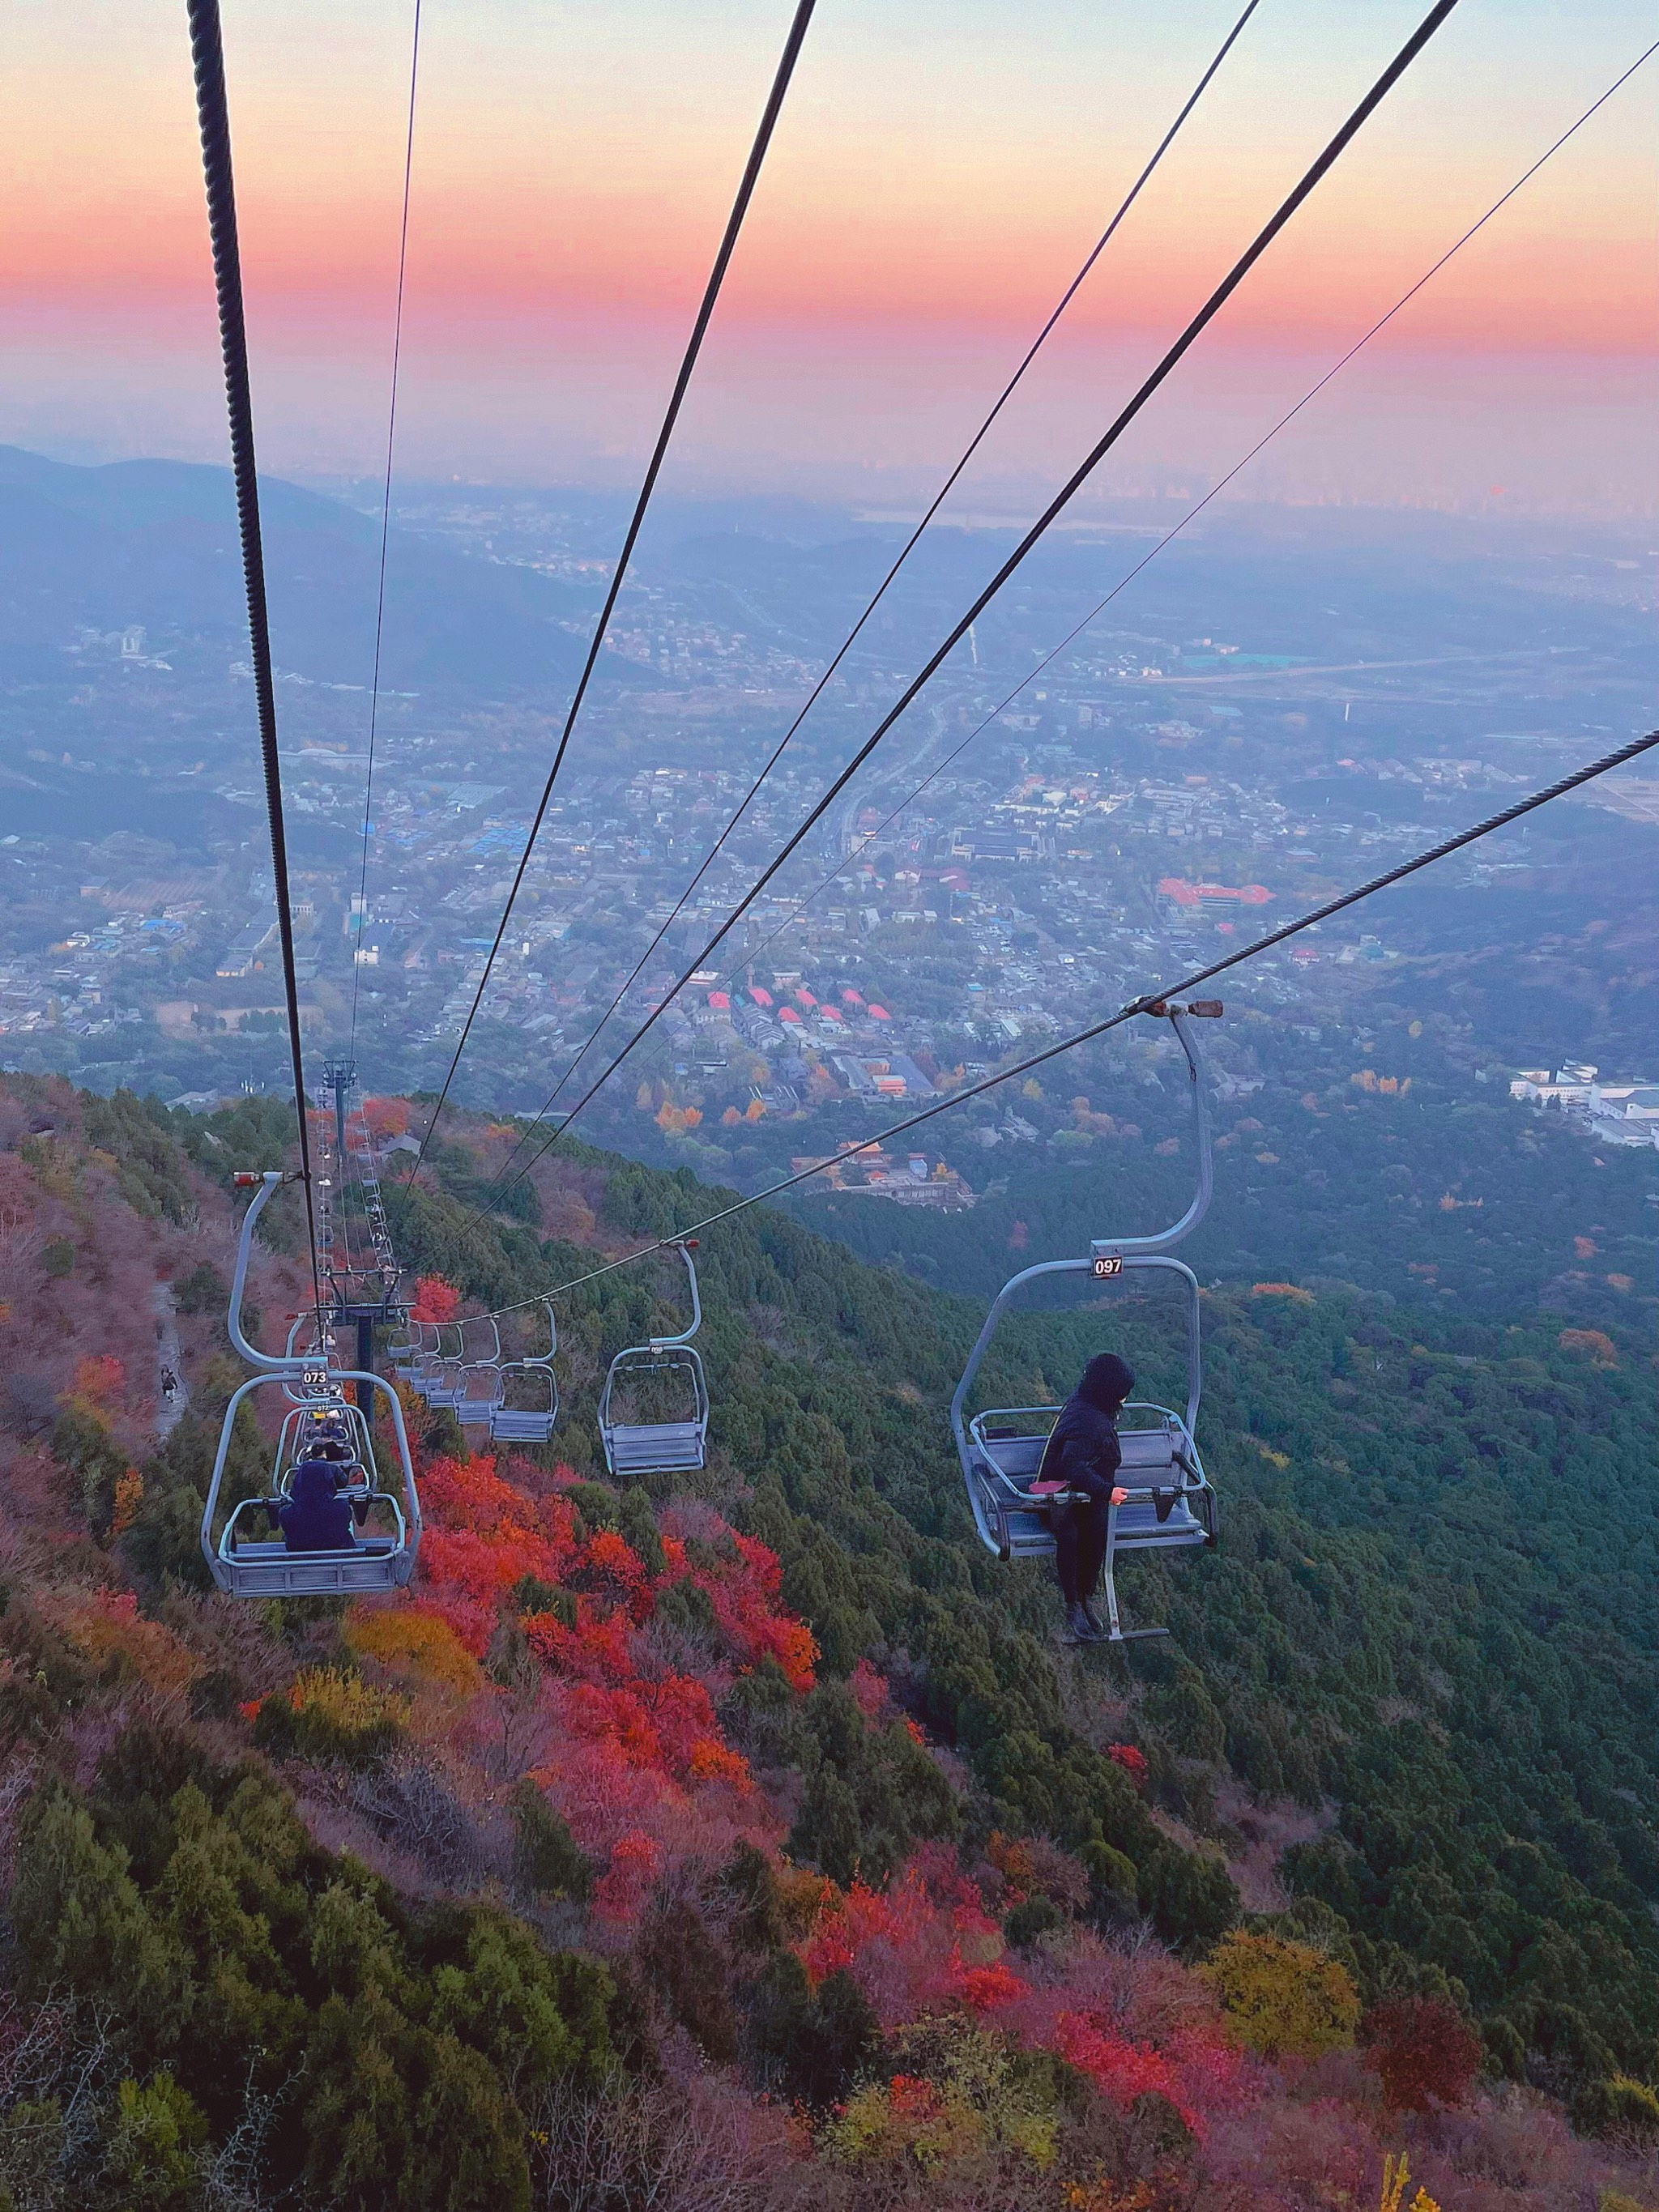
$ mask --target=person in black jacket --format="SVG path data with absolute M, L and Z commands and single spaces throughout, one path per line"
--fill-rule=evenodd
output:
M 296 1553 L 331 1552 L 351 1549 L 356 1542 L 353 1506 L 337 1492 L 339 1469 L 330 1462 L 309 1457 L 295 1467 L 289 1497 L 275 1513 L 288 1551 Z
M 1088 1502 L 1055 1509 L 1055 1567 L 1071 1633 L 1080 1643 L 1102 1639 L 1108 1632 L 1091 1605 L 1106 1553 L 1109 1504 L 1121 1504 L 1128 1493 L 1115 1483 L 1122 1456 L 1115 1419 L 1136 1382 L 1133 1370 L 1116 1354 L 1104 1353 L 1091 1359 L 1078 1386 L 1062 1407 L 1044 1452 L 1041 1472 L 1043 1480 L 1060 1480 Z

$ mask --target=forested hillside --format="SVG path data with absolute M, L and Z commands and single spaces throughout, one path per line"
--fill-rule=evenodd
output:
M 602 1478 L 593 1407 L 609 1357 L 678 1312 L 662 1261 L 605 1276 L 561 1305 L 560 1432 L 545 1451 L 488 1457 L 414 1402 L 428 1527 L 416 1584 L 394 1601 L 234 1607 L 206 1593 L 195 1534 L 219 1410 L 238 1376 L 217 1319 L 233 1228 L 229 1172 L 280 1157 L 283 1117 L 257 1103 L 207 1121 L 13 1079 L 0 1110 L 9 1401 L 0 1480 L 8 1999 L 0 2177 L 15 2204 L 374 2205 L 986 2206 L 1121 2212 L 1376 2203 L 1390 2153 L 1443 2209 L 1659 2203 L 1659 1862 L 1653 1649 L 1655 1370 L 1645 1343 L 1547 1314 L 1410 1316 L 1362 1292 L 1239 1280 L 1208 1292 L 1202 1446 L 1223 1504 L 1221 1545 L 1176 1567 L 1123 1571 L 1133 1615 L 1174 1632 L 1123 1656 L 1061 1650 L 1042 1574 L 1000 1567 L 973 1540 L 942 1412 L 980 1312 L 760 1210 L 709 1233 L 701 1249 L 714 1448 L 702 1475 L 621 1490 Z M 467 1124 L 392 1212 L 400 1255 L 429 1299 L 495 1306 L 711 1210 L 696 1182 L 578 1149 L 545 1162 L 515 1219 L 471 1218 L 512 1127 Z M 1091 1351 L 1123 1348 L 1153 1395 L 1176 1387 L 1171 1315 L 1121 1297 L 1018 1322 L 985 1379 L 994 1401 L 1062 1396 Z M 155 1284 L 178 1310 L 191 1407 L 157 1449 L 150 1313 Z M 253 1291 L 269 1342 L 303 1291 L 277 1209 Z M 243 1429 L 233 1480 L 257 1493 L 267 1446 Z
M 1439 1016 L 1425 1024 L 1402 1006 L 1382 1009 L 1362 1052 L 1343 1030 L 1316 1046 L 1248 1007 L 1230 1006 L 1220 1046 L 1237 1073 L 1231 1096 L 1216 1085 L 1217 1182 L 1213 1206 L 1185 1253 L 1203 1278 L 1245 1273 L 1346 1280 L 1410 1304 L 1506 1322 L 1540 1304 L 1581 1324 L 1651 1329 L 1659 1286 L 1659 1158 L 1650 1150 L 1597 1146 L 1559 1112 L 1541 1114 L 1509 1098 L 1503 1079 L 1477 1081 L 1473 1046 Z M 931 1212 L 805 1187 L 788 1201 L 796 1217 L 878 1264 L 893 1258 L 924 1281 L 987 1297 L 1017 1266 L 1077 1252 L 1080 1223 L 1098 1236 L 1139 1233 L 1177 1216 L 1191 1194 L 1194 1165 L 1188 1107 L 1171 1058 L 1137 1037 L 1092 1079 L 1075 1070 L 1016 1103 L 1031 1137 L 965 1146 L 954 1113 L 919 1141 L 947 1144 L 981 1197 L 971 1212 Z M 795 1141 L 799 1152 L 843 1146 L 851 1133 L 824 1117 Z M 1008 1108 L 995 1093 L 965 1112 L 989 1135 Z

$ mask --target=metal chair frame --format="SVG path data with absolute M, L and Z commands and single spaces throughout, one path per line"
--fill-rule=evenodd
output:
M 1163 1629 L 1126 1630 L 1122 1626 L 1114 1573 L 1120 1553 L 1194 1548 L 1215 1542 L 1218 1533 L 1216 1501 L 1195 1442 L 1202 1374 L 1199 1285 L 1190 1267 L 1166 1255 L 1201 1222 L 1213 1194 L 1213 1160 L 1201 1059 L 1182 1009 L 1164 1009 L 1184 1052 L 1189 1077 L 1199 1158 L 1198 1188 L 1184 1213 L 1167 1229 L 1144 1237 L 1092 1240 L 1086 1257 L 1036 1264 L 1012 1277 L 993 1303 L 951 1402 L 951 1424 L 976 1531 L 987 1549 L 1005 1563 L 1017 1558 L 1052 1556 L 1055 1549 L 1054 1515 L 1084 1501 L 1065 1489 L 1034 1492 L 1059 1407 L 991 1408 L 968 1418 L 965 1408 L 975 1377 L 1003 1314 L 1018 1292 L 1041 1278 L 1080 1274 L 1107 1281 L 1144 1268 L 1171 1273 L 1184 1285 L 1188 1340 L 1188 1392 L 1185 1410 L 1133 1401 L 1123 1410 L 1155 1416 L 1155 1424 L 1121 1431 L 1123 1504 L 1109 1506 L 1103 1583 L 1111 1643 L 1167 1634 Z
M 551 1301 L 544 1301 L 550 1339 L 546 1355 L 533 1355 L 502 1363 L 501 1395 L 490 1416 L 490 1438 L 498 1443 L 541 1444 L 551 1440 L 558 1413 L 558 1393 L 554 1365 L 557 1347 L 556 1322 Z M 532 1406 L 508 1403 L 512 1395 L 534 1391 L 538 1402 Z M 544 1389 L 547 1396 L 544 1407 L 539 1401 Z
M 241 1307 L 254 1224 L 283 1176 L 266 1172 L 244 1219 L 227 1322 L 232 1345 L 258 1371 L 240 1385 L 228 1403 L 200 1526 L 202 1553 L 217 1588 L 234 1597 L 364 1595 L 404 1587 L 414 1572 L 422 1533 L 422 1515 L 401 1405 L 392 1384 L 371 1372 L 335 1367 L 325 1353 L 268 1355 L 249 1344 L 241 1327 Z M 344 1416 L 364 1474 L 362 1483 L 349 1485 L 343 1494 L 389 1513 L 393 1528 L 356 1540 L 349 1548 L 319 1553 L 289 1553 L 281 1538 L 255 1540 L 242 1532 L 243 1517 L 289 1493 L 295 1452 L 307 1426 L 322 1412 Z M 243 1498 L 232 1509 L 216 1541 L 214 1528 L 236 1418 L 243 1401 L 262 1388 L 281 1389 L 289 1404 L 278 1433 L 270 1501 Z M 382 1487 L 369 1426 L 360 1407 L 346 1398 L 347 1384 L 380 1392 L 386 1401 L 401 1480 L 396 1490 Z
M 607 1468 L 615 1479 L 634 1474 L 696 1471 L 704 1467 L 710 1404 L 703 1364 L 690 1340 L 701 1326 L 702 1307 L 693 1252 L 695 1239 L 675 1243 L 687 1269 L 692 1311 L 690 1325 L 679 1334 L 652 1337 L 645 1345 L 626 1347 L 611 1361 L 599 1402 L 599 1424 Z M 683 1421 L 624 1423 L 612 1418 L 613 1398 L 617 1380 L 648 1374 L 672 1372 L 683 1376 L 690 1386 L 694 1409 L 691 1418 Z
M 489 1426 L 495 1410 L 502 1400 L 501 1349 L 498 1323 L 491 1315 L 463 1320 L 460 1325 L 464 1358 L 460 1395 L 454 1407 L 463 1426 Z M 487 1330 L 490 1348 L 477 1357 L 466 1357 L 466 1332 L 470 1328 L 476 1333 Z

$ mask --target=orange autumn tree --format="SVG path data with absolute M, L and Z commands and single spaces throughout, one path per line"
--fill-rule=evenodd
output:
M 82 1358 L 76 1364 L 71 1395 L 88 1409 L 100 1415 L 106 1413 L 125 1387 L 125 1372 L 123 1362 L 112 1354 L 102 1354 Z
M 437 1274 L 427 1274 L 417 1279 L 415 1296 L 410 1307 L 411 1320 L 429 1324 L 447 1323 L 453 1319 L 460 1303 L 460 1293 L 447 1279 Z
M 370 1097 L 364 1099 L 359 1111 L 369 1135 L 378 1144 L 406 1133 L 410 1121 L 410 1106 L 404 1099 L 388 1097 Z

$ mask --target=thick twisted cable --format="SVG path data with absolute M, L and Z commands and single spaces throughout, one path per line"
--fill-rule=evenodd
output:
M 750 203 L 817 0 L 799 0 L 787 39 L 658 436 L 544 785 L 479 981 L 409 1179 L 411 1184 L 418 1176 L 478 1012 L 599 657 L 742 226 Z
M 918 544 L 1002 413 L 1070 304 L 1116 234 L 1243 32 L 1261 0 L 1249 2 L 958 459 L 900 550 L 878 587 L 804 701 L 679 897 L 559 1078 L 554 1088 L 498 1170 L 497 1182 L 507 1176 L 520 1150 L 552 1110 L 561 1095 L 682 913 L 882 602 Z
M 246 338 L 221 24 L 217 0 L 188 0 L 188 14 L 227 401 L 230 447 L 243 568 L 282 960 L 313 1294 L 320 1317 L 322 1300 L 299 1007 Z

